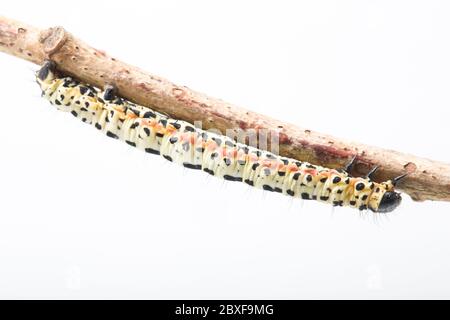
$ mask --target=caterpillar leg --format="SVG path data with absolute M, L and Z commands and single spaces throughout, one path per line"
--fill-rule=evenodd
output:
M 405 178 L 408 174 L 409 173 L 405 173 L 405 174 L 399 176 L 393 179 L 392 182 L 393 185 L 396 186 L 398 182 Z
M 116 98 L 116 94 L 117 90 L 115 86 L 108 84 L 104 87 L 104 90 L 103 99 L 107 101 L 111 101 L 115 99 Z
M 372 178 L 375 173 L 379 168 L 379 166 L 376 166 L 370 170 L 366 175 L 365 178 L 371 179 L 372 181 Z
M 350 175 L 351 174 L 349 174 L 356 162 L 357 156 L 358 155 L 354 155 L 351 160 L 350 160 L 348 164 L 347 164 L 342 168 L 337 171 L 344 172 L 345 172 Z
M 114 85 L 110 84 L 106 84 L 108 85 L 105 85 L 103 89 L 104 89 L 102 96 L 105 101 L 119 105 L 123 105 L 124 103 L 123 99 L 118 96 L 117 94 L 118 90 L 117 89 Z

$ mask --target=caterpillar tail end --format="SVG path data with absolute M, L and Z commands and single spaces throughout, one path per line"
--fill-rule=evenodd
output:
M 53 61 L 49 60 L 46 60 L 43 64 L 42 66 L 37 72 L 36 76 L 42 81 L 44 81 L 47 77 L 49 74 L 49 73 L 54 71 L 56 67 L 56 65 Z

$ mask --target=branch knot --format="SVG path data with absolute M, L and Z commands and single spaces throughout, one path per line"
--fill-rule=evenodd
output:
M 39 41 L 43 44 L 43 48 L 44 52 L 48 55 L 48 58 L 57 51 L 63 46 L 67 39 L 67 33 L 64 28 L 60 27 L 53 27 L 55 28 L 50 28 L 41 32 Z

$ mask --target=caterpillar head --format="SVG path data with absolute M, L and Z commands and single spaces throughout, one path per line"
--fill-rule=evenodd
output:
M 387 213 L 392 211 L 398 207 L 400 205 L 402 198 L 400 193 L 393 191 L 388 191 L 386 192 L 385 192 L 378 206 L 378 208 L 377 212 L 383 213 Z
M 391 180 L 389 180 L 380 184 L 379 184 L 370 201 L 369 202 L 369 207 L 372 211 L 376 212 L 385 213 L 391 212 L 399 206 L 402 200 L 401 194 L 395 191 L 394 190 L 397 183 L 406 176 L 406 174 Z

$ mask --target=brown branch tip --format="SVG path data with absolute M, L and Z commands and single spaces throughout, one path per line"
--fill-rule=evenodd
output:
M 183 86 L 175 85 L 167 80 L 145 72 L 135 67 L 120 61 L 84 43 L 60 27 L 43 30 L 0 16 L 0 51 L 39 64 L 50 58 L 55 61 L 62 72 L 72 75 L 83 81 L 102 88 L 107 84 L 114 84 L 121 96 L 136 103 L 151 107 L 174 118 L 192 122 L 201 121 L 203 129 L 219 129 L 223 134 L 228 129 L 233 128 L 237 130 L 262 129 L 279 134 L 279 154 L 331 168 L 341 167 L 357 154 L 357 162 L 352 172 L 356 176 L 363 175 L 376 165 L 381 166 L 375 177 L 377 181 L 386 180 L 406 172 L 410 174 L 399 184 L 399 188 L 410 195 L 415 200 L 433 200 L 450 201 L 450 164 L 430 160 L 394 151 L 347 141 L 292 125 L 230 104 L 218 99 L 212 98 Z

